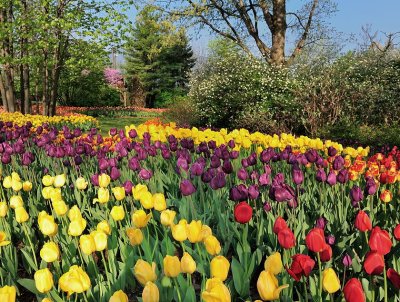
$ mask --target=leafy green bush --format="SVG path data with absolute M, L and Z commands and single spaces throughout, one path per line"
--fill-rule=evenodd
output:
M 245 126 L 251 130 L 253 126 L 262 126 L 260 130 L 266 132 L 277 127 L 289 129 L 291 125 L 286 123 L 286 116 L 290 115 L 296 108 L 293 102 L 293 90 L 296 84 L 289 75 L 287 70 L 274 68 L 260 59 L 235 51 L 225 51 L 222 56 L 212 56 L 192 74 L 189 96 L 195 106 L 199 121 L 203 125 L 228 128 Z
M 199 121 L 195 106 L 194 105 L 191 100 L 187 97 L 181 96 L 183 97 L 177 97 L 174 102 L 170 104 L 167 111 L 162 114 L 162 119 L 166 121 L 173 121 L 179 126 L 183 127 L 187 127 L 195 125 L 199 125 Z

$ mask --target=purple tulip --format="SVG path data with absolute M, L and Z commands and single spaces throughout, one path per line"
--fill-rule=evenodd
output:
M 9 164 L 11 161 L 11 155 L 8 153 L 3 153 L 1 157 L 1 162 L 4 164 Z
M 299 185 L 303 183 L 304 179 L 304 175 L 302 171 L 298 166 L 294 165 L 292 169 L 292 174 L 293 182 L 297 185 Z
M 185 171 L 188 171 L 189 167 L 187 160 L 183 156 L 179 156 L 179 158 L 177 160 L 177 164 L 176 164 L 179 172 L 180 168 L 181 169 Z
M 340 170 L 337 176 L 337 181 L 342 184 L 346 183 L 347 182 L 349 178 L 348 171 L 347 169 L 344 169 Z
M 328 149 L 328 155 L 331 157 L 335 156 L 337 154 L 337 150 L 333 147 L 331 145 Z
M 315 163 L 316 162 L 318 158 L 318 154 L 316 150 L 314 149 L 310 149 L 305 152 L 305 157 L 307 158 L 308 162 L 313 163 Z
M 121 175 L 120 171 L 115 167 L 112 167 L 110 172 L 110 176 L 112 180 L 114 180 L 118 179 Z
M 264 186 L 269 185 L 271 183 L 271 179 L 269 174 L 265 173 L 264 173 L 262 174 L 261 174 L 258 180 L 259 184 L 259 185 Z
M 273 209 L 272 208 L 270 204 L 271 203 L 265 202 L 263 206 L 263 210 L 268 213 L 269 212 Z
M 127 195 L 131 195 L 132 193 L 133 183 L 129 180 L 128 180 L 124 182 L 123 185 L 125 192 Z
M 337 181 L 337 177 L 335 173 L 332 171 L 330 171 L 327 177 L 327 178 L 326 182 L 331 186 L 335 185 Z
M 229 196 L 230 200 L 237 201 L 243 201 L 247 199 L 248 197 L 248 190 L 244 184 L 240 184 L 240 185 L 235 186 L 230 189 L 230 192 Z
M 319 217 L 316 222 L 316 227 L 321 229 L 325 229 L 326 225 L 327 225 L 328 221 L 325 217 L 321 216 L 323 217 Z
M 337 156 L 334 160 L 332 165 L 334 170 L 339 170 L 343 168 L 344 164 L 344 160 L 342 156 Z
M 145 170 L 147 169 L 142 168 L 139 173 L 139 177 L 143 180 L 147 180 L 151 178 L 152 176 L 152 172 L 149 170 Z
M 377 189 L 377 185 L 375 181 L 372 177 L 368 177 L 366 183 L 365 189 L 364 191 L 366 195 L 374 195 L 376 193 Z
M 221 165 L 220 158 L 218 156 L 214 155 L 212 155 L 210 161 L 210 166 L 213 168 L 217 168 Z
M 355 203 L 359 203 L 364 197 L 363 193 L 360 187 L 354 185 L 350 191 L 350 197 L 352 202 Z
M 319 182 L 325 182 L 327 180 L 327 176 L 325 170 L 323 169 L 318 169 L 316 173 L 316 180 Z
M 288 201 L 288 206 L 293 209 L 297 208 L 298 204 L 296 199 L 293 199 Z
M 230 152 L 230 157 L 231 159 L 235 159 L 239 157 L 239 151 L 234 150 Z
M 91 183 L 95 186 L 99 186 L 99 174 L 95 174 L 91 176 Z
M 204 165 L 198 162 L 194 162 L 190 168 L 190 171 L 192 176 L 198 176 L 202 175 L 202 174 L 204 170 Z
M 180 189 L 181 193 L 183 196 L 187 196 L 191 195 L 196 192 L 196 188 L 194 186 L 191 182 L 190 180 L 184 179 L 183 179 L 180 184 Z
M 109 164 L 107 160 L 108 159 L 102 158 L 99 161 L 99 168 L 100 170 L 104 170 L 108 169 L 109 165 Z
M 244 168 L 240 168 L 237 173 L 238 178 L 243 181 L 247 180 L 249 177 L 248 173 L 247 172 Z
M 201 176 L 202 181 L 205 183 L 209 183 L 213 178 L 214 176 L 215 178 L 216 172 L 215 174 L 215 169 L 211 168 L 208 168 L 207 171 L 204 172 Z
M 226 184 L 225 173 L 223 172 L 218 172 L 216 176 L 210 181 L 210 185 L 212 189 L 216 190 L 217 189 L 223 188 Z
M 229 174 L 233 172 L 233 167 L 231 161 L 229 159 L 225 159 L 222 166 L 222 169 L 224 173 Z
M 327 236 L 326 237 L 326 241 L 329 245 L 333 246 L 331 245 L 334 245 L 335 241 L 335 236 L 331 234 Z
M 258 198 L 259 194 L 259 190 L 257 185 L 250 185 L 248 188 L 248 192 L 249 198 L 254 200 Z
M 352 259 L 350 255 L 346 253 L 343 258 L 342 262 L 345 267 L 350 267 L 352 263 Z

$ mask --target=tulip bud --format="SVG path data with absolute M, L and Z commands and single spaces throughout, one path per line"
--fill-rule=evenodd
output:
M 205 291 L 202 292 L 201 297 L 205 302 L 212 302 L 217 301 L 226 302 L 231 301 L 231 296 L 229 290 L 220 279 L 216 278 L 211 278 L 213 279 L 208 279 L 206 283 L 206 287 Z
M 167 206 L 164 194 L 160 193 L 157 193 L 152 196 L 152 201 L 154 205 L 154 209 L 161 212 L 165 210 Z
M 112 192 L 116 200 L 119 201 L 123 200 L 125 197 L 126 196 L 124 187 L 114 187 L 113 189 L 112 187 Z
M 134 273 L 135 277 L 139 283 L 143 286 L 145 286 L 147 282 L 152 281 L 150 282 L 154 282 L 157 278 L 157 276 L 155 272 L 156 268 L 154 261 L 151 266 L 148 262 L 147 262 L 141 259 L 139 259 L 136 263 L 134 267 Z
M 68 234 L 71 236 L 80 236 L 83 232 L 86 227 L 87 223 L 85 219 L 81 218 L 79 219 L 77 219 L 70 222 L 68 229 Z
M 29 219 L 29 215 L 23 206 L 20 206 L 15 209 L 16 222 L 17 221 L 19 223 L 23 223 L 27 221 Z
M 180 262 L 177 256 L 174 256 L 166 255 L 163 261 L 164 273 L 167 277 L 171 277 L 173 278 L 178 276 L 180 272 Z
M 78 293 L 82 293 L 90 288 L 91 284 L 90 279 L 86 272 L 80 267 L 76 265 L 70 267 L 69 271 L 65 273 L 60 277 L 59 282 L 59 287 L 64 291 L 69 293 L 67 294 Z
M 111 217 L 116 221 L 120 221 L 124 219 L 125 215 L 125 212 L 123 206 L 113 206 L 110 213 Z
M 85 190 L 87 188 L 88 184 L 88 182 L 82 177 L 80 177 L 76 179 L 75 184 L 76 188 L 80 190 Z
M 109 224 L 106 220 L 102 220 L 104 221 L 99 222 L 96 229 L 99 231 L 103 231 L 105 234 L 110 235 L 111 233 L 111 229 Z
M 277 275 L 278 274 L 282 271 L 283 267 L 281 256 L 282 255 L 278 252 L 275 252 L 266 259 L 264 264 L 264 268 L 266 271 L 270 271 L 273 275 Z
M 96 247 L 94 239 L 92 235 L 81 235 L 79 240 L 80 248 L 84 254 L 89 255 L 90 255 L 96 251 Z
M 129 302 L 128 297 L 122 290 L 118 290 L 112 295 L 109 301 L 110 302 Z
M 53 183 L 54 187 L 59 188 L 63 186 L 64 186 L 64 185 L 66 181 L 66 175 L 64 174 L 60 174 L 62 175 L 57 175 L 54 177 L 54 181 Z
M 108 238 L 106 234 L 104 232 L 95 230 L 97 231 L 93 231 L 89 234 L 93 237 L 95 243 L 96 251 L 102 251 L 106 249 L 107 248 L 107 244 Z
M 220 243 L 216 237 L 212 235 L 208 235 L 203 241 L 206 247 L 207 252 L 211 255 L 215 255 L 220 253 L 221 249 L 221 247 Z
M 50 242 L 45 243 L 40 251 L 40 255 L 42 259 L 48 263 L 50 263 L 59 259 L 60 253 L 60 251 L 58 245 L 54 242 L 50 241 Z
M 53 276 L 49 269 L 45 268 L 40 270 L 36 271 L 34 275 L 35 285 L 38 291 L 42 293 L 46 293 L 51 290 L 54 284 L 53 280 Z
M 139 245 L 142 243 L 143 239 L 143 234 L 141 230 L 141 229 L 132 228 L 128 228 L 126 231 L 126 233 L 130 241 L 130 244 L 133 246 Z
M 180 242 L 182 242 L 186 240 L 187 238 L 187 221 L 183 219 L 181 220 L 180 220 L 178 224 L 174 225 L 171 227 L 172 231 L 172 235 L 174 239 Z
M 54 179 L 55 178 L 49 175 L 45 175 L 42 179 L 42 182 L 44 186 L 49 186 L 53 185 Z
M 68 206 L 66 204 L 63 200 L 60 200 L 52 202 L 52 205 L 55 211 L 58 216 L 62 216 L 66 214 L 68 210 Z
M 56 235 L 58 230 L 58 226 L 54 221 L 54 217 L 48 214 L 44 211 L 41 211 L 38 216 L 38 222 L 39 228 L 42 233 L 47 236 L 54 236 Z
M 0 202 L 0 217 L 4 217 L 6 216 L 8 211 L 8 207 L 6 202 Z
M 191 223 L 187 225 L 186 231 L 187 233 L 187 237 L 190 242 L 193 243 L 201 242 L 202 240 L 202 236 L 201 232 L 202 228 L 202 223 L 199 219 L 198 221 L 191 221 Z
M 32 190 L 32 183 L 29 181 L 24 181 L 22 185 L 23 191 L 28 192 Z
M 257 281 L 257 289 L 261 299 L 269 301 L 274 300 L 279 300 L 279 296 L 281 291 L 289 286 L 290 285 L 283 285 L 278 287 L 278 281 L 274 275 L 270 272 L 265 270 L 261 272 Z
M 140 209 L 141 210 L 136 210 L 132 215 L 132 221 L 133 225 L 137 228 L 142 228 L 146 227 L 147 224 L 151 217 L 151 213 L 147 214 L 146 213 L 145 211 Z
M 192 257 L 191 255 L 186 252 L 185 251 L 181 259 L 181 269 L 182 273 L 192 274 L 196 269 L 196 263 Z
M 218 278 L 222 281 L 226 281 L 229 272 L 230 264 L 228 260 L 223 256 L 215 256 L 211 261 L 210 265 L 211 277 L 214 278 Z
M 0 287 L 0 296 L 4 302 L 15 302 L 16 300 L 16 290 L 15 286 L 7 286 L 7 285 L 3 287 Z
M 171 210 L 165 210 L 163 211 L 162 211 L 160 216 L 161 224 L 165 226 L 172 226 L 174 223 L 174 219 L 176 215 L 176 212 Z
M 150 192 L 147 191 L 142 193 L 141 192 L 139 200 L 144 209 L 152 209 L 154 206 L 152 195 Z
M 159 302 L 159 291 L 157 285 L 152 282 L 148 281 L 150 282 L 147 282 L 143 290 L 142 295 L 142 302 Z
M 17 207 L 22 207 L 23 205 L 23 201 L 21 196 L 17 195 L 13 195 L 10 199 L 9 201 L 10 205 L 11 208 L 14 209 L 19 208 Z
M 324 290 L 331 294 L 337 292 L 340 288 L 340 282 L 335 272 L 332 268 L 328 268 L 323 271 L 322 280 L 322 282 Z
M 380 196 L 380 200 L 385 203 L 387 203 L 391 201 L 393 197 L 393 195 L 391 191 L 389 190 L 385 190 L 381 192 Z

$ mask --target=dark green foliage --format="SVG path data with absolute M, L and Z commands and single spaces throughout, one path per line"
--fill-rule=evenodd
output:
M 125 68 L 128 80 L 138 77 L 145 91 L 146 99 L 146 107 L 161 107 L 165 105 L 175 96 L 179 96 L 186 93 L 189 72 L 194 64 L 193 53 L 189 45 L 184 29 L 175 30 L 172 24 L 165 21 L 160 21 L 161 15 L 155 12 L 151 6 L 146 6 L 140 13 L 137 19 L 136 25 L 132 33 L 132 38 L 125 47 L 126 57 L 126 64 Z

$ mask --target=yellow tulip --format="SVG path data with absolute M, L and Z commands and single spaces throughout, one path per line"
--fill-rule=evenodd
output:
M 132 192 L 134 199 L 139 200 L 140 200 L 141 195 L 146 192 L 148 192 L 148 187 L 146 185 L 138 184 L 132 188 Z
M 114 187 L 113 189 L 112 187 L 112 192 L 114 196 L 117 201 L 120 201 L 124 199 L 126 195 L 125 193 L 125 189 L 122 187 Z
M 192 257 L 191 255 L 186 252 L 185 251 L 181 259 L 181 265 L 180 265 L 182 273 L 186 273 L 191 274 L 196 270 L 196 263 Z
M 42 259 L 48 263 L 50 263 L 59 259 L 60 253 L 60 251 L 58 245 L 54 242 L 50 241 L 50 242 L 45 243 L 40 251 L 40 255 Z
M 10 241 L 6 241 L 5 238 L 6 240 L 6 233 L 2 231 L 0 231 L 0 247 L 5 246 L 11 243 Z
M 11 176 L 6 176 L 3 180 L 3 187 L 7 189 L 11 188 L 12 186 L 12 180 Z
M 36 271 L 34 275 L 35 285 L 38 291 L 42 293 L 46 293 L 51 290 L 54 284 L 53 278 L 52 274 L 48 268 L 46 268 Z
M 53 185 L 54 179 L 55 178 L 49 175 L 45 175 L 44 177 L 43 175 L 42 181 L 43 185 L 47 187 Z
M 38 222 L 39 228 L 42 233 L 47 236 L 54 236 L 56 235 L 58 230 L 58 226 L 54 221 L 54 217 L 50 215 L 48 215 L 45 211 L 41 211 L 38 216 Z
M 79 242 L 80 248 L 84 254 L 89 255 L 96 251 L 96 246 L 94 238 L 92 235 L 81 235 L 79 239 Z
M 279 299 L 280 292 L 284 289 L 288 287 L 290 285 L 283 285 L 278 287 L 278 281 L 274 275 L 269 271 L 263 271 L 261 272 L 257 281 L 257 286 L 258 292 L 262 300 L 270 301 Z
M 58 216 L 62 216 L 66 214 L 68 210 L 68 207 L 64 201 L 65 200 L 58 200 L 53 202 L 52 201 L 52 205 L 55 211 Z
M 22 189 L 22 185 L 21 181 L 13 180 L 12 181 L 12 189 L 16 192 L 20 191 Z
M 172 235 L 174 239 L 180 242 L 182 242 L 186 240 L 187 238 L 187 222 L 185 219 L 181 219 L 178 224 L 174 225 L 173 224 L 171 228 L 172 230 Z
M 42 195 L 44 199 L 50 199 L 51 197 L 51 193 L 54 188 L 52 187 L 44 187 L 42 190 Z
M 23 206 L 19 206 L 21 207 L 17 207 L 15 210 L 16 221 L 19 223 L 23 223 L 27 221 L 29 219 L 29 215 Z
M 146 214 L 146 212 L 145 211 L 140 209 L 141 210 L 136 210 L 132 215 L 132 221 L 133 225 L 137 228 L 142 228 L 146 227 L 147 224 L 151 217 L 151 214 Z
M 61 189 L 62 188 L 55 188 L 49 187 L 47 188 L 51 188 L 50 193 L 50 198 L 52 202 L 53 202 L 57 201 L 62 200 Z
M 71 236 L 80 236 L 83 232 L 86 227 L 87 223 L 85 219 L 81 218 L 79 219 L 77 219 L 70 222 L 68 229 L 68 234 Z
M 104 232 L 95 230 L 97 231 L 92 231 L 90 234 L 94 239 L 96 250 L 97 251 L 102 251 L 106 249 L 107 248 L 108 238 L 108 237 Z
M 8 207 L 6 202 L 0 202 L 0 217 L 4 217 L 6 216 L 8 211 Z
M 323 271 L 322 280 L 322 282 L 324 290 L 331 294 L 337 292 L 340 288 L 340 282 L 338 277 L 335 272 L 332 268 L 328 268 Z
M 141 229 L 132 228 L 128 228 L 126 231 L 126 233 L 130 241 L 130 244 L 133 246 L 139 245 L 142 243 L 143 239 L 143 234 L 141 230 Z
M 198 221 L 190 221 L 192 222 L 188 225 L 187 226 L 187 235 L 188 239 L 191 243 L 195 243 L 203 241 L 202 240 L 202 232 L 201 234 L 202 227 L 202 223 L 199 219 Z
M 79 219 L 82 219 L 82 215 L 80 210 L 77 205 L 75 205 L 69 210 L 68 215 L 68 216 L 70 220 L 71 221 Z
M 211 260 L 210 267 L 211 277 L 214 278 L 218 278 L 222 281 L 226 281 L 229 272 L 230 264 L 228 260 L 223 256 L 216 256 Z
M 205 291 L 202 292 L 201 297 L 205 302 L 230 302 L 231 300 L 231 296 L 229 290 L 220 279 L 216 278 L 211 278 L 213 279 L 208 279 L 206 283 L 206 287 Z
M 163 260 L 164 274 L 169 277 L 176 277 L 179 275 L 180 271 L 180 262 L 178 257 L 176 256 L 174 256 L 166 255 Z
M 144 192 L 140 195 L 140 199 L 139 200 L 142 206 L 146 209 L 152 209 L 154 207 L 153 198 L 152 200 L 152 195 L 151 193 L 147 191 L 148 192 Z
M 9 204 L 10 202 L 10 207 L 13 209 L 15 209 L 19 207 L 22 207 L 23 205 L 23 201 L 21 196 L 17 195 L 13 195 L 10 199 Z
M 152 282 L 148 281 L 150 282 L 147 282 L 143 290 L 142 295 L 142 301 L 145 302 L 159 302 L 159 291 L 157 285 Z
M 125 215 L 125 212 L 123 206 L 113 206 L 113 207 L 110 213 L 111 217 L 116 221 L 120 221 L 124 219 Z
M 12 180 L 17 181 L 21 181 L 21 179 L 18 173 L 14 172 L 12 172 L 11 175 Z
M 100 176 L 99 174 L 99 185 L 101 188 L 105 188 L 109 185 L 111 180 L 110 176 L 104 173 L 103 172 Z
M 109 201 L 110 195 L 109 190 L 106 188 L 100 187 L 98 190 L 98 198 L 95 198 L 93 201 L 93 203 L 98 202 L 102 204 L 107 203 Z
M 40 302 L 53 302 L 51 299 L 46 297 L 47 298 L 42 299 L 42 301 Z
M 87 188 L 88 184 L 88 182 L 82 177 L 80 177 L 76 179 L 75 184 L 76 188 L 80 190 L 85 190 Z
M 157 193 L 153 195 L 152 198 L 154 206 L 154 209 L 161 212 L 165 210 L 167 206 L 164 194 L 160 193 Z
M 210 227 L 207 225 L 202 225 L 202 231 L 201 229 L 202 238 L 203 242 L 204 240 L 204 239 L 211 235 L 212 235 L 212 231 Z
M 156 268 L 154 261 L 151 266 L 148 262 L 147 262 L 141 259 L 139 259 L 136 263 L 134 267 L 134 273 L 135 277 L 139 283 L 143 286 L 145 286 L 147 282 L 152 281 L 150 282 L 154 282 L 157 278 L 157 276 L 155 272 Z
M 206 247 L 207 252 L 211 255 L 215 255 L 220 253 L 221 249 L 221 247 L 220 243 L 216 237 L 212 235 L 208 235 L 204 240 L 204 243 Z
M 102 231 L 108 235 L 112 234 L 111 233 L 111 229 L 109 224 L 106 220 L 102 220 L 104 221 L 99 222 L 97 226 L 97 230 Z
M 59 286 L 63 291 L 68 292 L 68 296 L 74 293 L 81 293 L 89 289 L 91 285 L 90 279 L 86 272 L 80 267 L 74 264 L 69 270 L 69 271 L 65 273 L 60 277 L 59 282 Z
M 162 211 L 160 216 L 161 224 L 165 226 L 172 226 L 174 222 L 174 219 L 176 215 L 176 212 L 172 210 L 165 210 L 163 211 Z
M 264 267 L 266 271 L 270 271 L 272 274 L 276 275 L 280 273 L 282 271 L 283 267 L 281 256 L 282 255 L 278 252 L 276 252 L 271 255 L 265 260 Z
M 5 286 L 0 288 L 0 301 L 5 302 L 15 302 L 16 300 L 16 288 L 13 286 Z
M 54 177 L 54 181 L 53 183 L 54 187 L 59 188 L 61 188 L 66 182 L 66 175 L 64 174 L 59 174 L 61 175 L 57 175 Z
M 33 186 L 31 182 L 29 181 L 24 181 L 22 185 L 23 191 L 28 192 L 32 190 L 32 186 Z
M 122 290 L 118 290 L 112 295 L 109 301 L 110 302 L 128 302 L 128 297 Z

